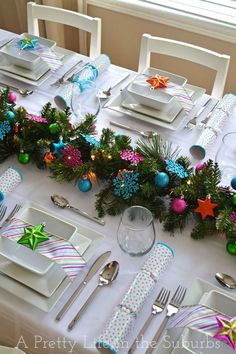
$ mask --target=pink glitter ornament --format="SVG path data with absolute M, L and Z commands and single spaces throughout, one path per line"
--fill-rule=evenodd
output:
M 8 102 L 11 103 L 15 103 L 17 99 L 17 95 L 13 92 L 9 92 L 8 97 Z
M 177 198 L 173 199 L 171 204 L 171 208 L 173 212 L 179 214 L 183 213 L 186 209 L 187 208 L 187 204 L 185 200 L 181 198 Z
M 78 166 L 83 164 L 83 162 L 81 159 L 81 152 L 77 149 L 75 149 L 72 145 L 68 145 L 67 147 L 60 151 L 63 157 L 63 163 L 70 168 L 72 168 L 72 169 Z
M 131 163 L 136 165 L 145 159 L 145 158 L 138 153 L 134 151 L 127 149 L 120 151 L 120 156 L 122 160 L 126 160 L 131 162 Z
M 230 215 L 230 220 L 234 223 L 236 223 L 236 212 L 232 212 Z
M 34 121 L 38 123 L 47 123 L 47 119 L 43 117 L 32 114 L 26 114 L 25 118 L 28 120 Z
M 195 173 L 199 172 L 200 171 L 205 168 L 205 163 L 203 162 L 199 162 L 195 167 Z

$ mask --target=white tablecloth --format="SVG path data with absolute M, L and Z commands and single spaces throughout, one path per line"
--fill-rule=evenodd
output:
M 36 202 L 67 218 L 97 230 L 105 236 L 105 241 L 89 261 L 88 266 L 77 278 L 61 298 L 53 310 L 49 314 L 44 312 L 13 295 L 0 288 L 0 344 L 12 346 L 17 345 L 28 354 L 39 353 L 98 353 L 95 343 L 104 326 L 109 319 L 115 306 L 117 306 L 146 257 L 134 258 L 127 255 L 120 250 L 116 240 L 116 232 L 120 217 L 105 216 L 106 226 L 98 225 L 86 219 L 67 210 L 60 210 L 53 206 L 50 200 L 50 195 L 57 193 L 63 195 L 68 198 L 72 205 L 77 206 L 90 213 L 96 213 L 94 208 L 95 194 L 100 188 L 96 187 L 91 193 L 82 193 L 71 183 L 57 183 L 49 177 L 49 171 L 38 170 L 32 163 L 26 166 L 19 164 L 15 158 L 10 158 L 0 166 L 0 172 L 4 171 L 9 165 L 14 165 L 22 172 L 24 179 L 22 184 L 18 186 L 16 191 L 7 198 L 6 204 L 11 207 L 18 201 L 24 204 L 27 200 Z M 189 288 L 194 278 L 199 277 L 216 284 L 214 274 L 218 271 L 235 275 L 235 257 L 228 255 L 225 250 L 225 241 L 214 235 L 204 240 L 194 241 L 190 236 L 190 226 L 185 229 L 182 234 L 176 233 L 175 237 L 171 237 L 163 231 L 160 222 L 155 223 L 157 241 L 167 242 L 175 251 L 175 259 L 157 283 L 156 289 L 149 298 L 141 312 L 137 317 L 136 324 L 128 339 L 131 344 L 145 319 L 149 316 L 151 305 L 161 287 L 165 286 L 172 291 L 180 284 Z M 60 322 L 55 322 L 55 316 L 59 310 L 80 282 L 94 259 L 104 250 L 112 250 L 111 260 L 117 260 L 120 264 L 120 273 L 114 283 L 109 287 L 102 289 L 72 332 L 66 330 L 68 324 L 91 292 L 97 283 L 97 275 L 90 281 L 75 303 Z M 78 55 L 72 55 L 62 69 L 54 75 L 44 84 L 40 88 L 36 88 L 34 94 L 25 98 L 18 95 L 17 105 L 23 105 L 29 112 L 39 113 L 43 105 L 49 101 L 53 102 L 55 90 L 50 87 L 51 83 L 78 60 Z M 116 120 L 136 127 L 141 130 L 150 129 L 149 125 L 108 109 L 103 109 L 98 116 L 98 131 L 109 125 L 109 120 Z M 157 129 L 160 133 L 165 135 L 175 143 L 179 143 L 183 148 L 183 152 L 188 153 L 188 147 L 195 141 L 198 131 L 190 133 L 186 131 L 171 133 L 162 129 Z M 105 74 L 97 80 L 98 86 L 108 87 L 128 70 L 112 65 Z M 146 340 L 150 341 L 162 317 L 158 316 L 153 321 L 145 336 Z M 0 75 L 0 81 L 20 86 L 18 82 Z M 0 31 L 0 40 L 9 37 L 9 32 Z M 208 156 L 214 156 L 217 145 L 209 151 Z M 143 353 L 144 349 L 140 349 L 136 352 Z M 29 86 L 21 84 L 23 88 Z M 127 349 L 124 349 L 123 353 L 127 353 Z M 230 124 L 226 129 L 230 130 Z M 133 138 L 138 137 L 131 134 Z

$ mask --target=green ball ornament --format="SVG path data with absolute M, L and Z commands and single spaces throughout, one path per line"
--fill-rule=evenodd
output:
M 166 187 L 169 183 L 169 177 L 167 173 L 163 172 L 157 172 L 155 176 L 154 183 L 155 181 L 155 185 L 161 188 L 162 188 Z
M 227 252 L 231 255 L 236 255 L 236 240 L 229 240 L 227 243 L 226 248 Z
M 60 129 L 57 123 L 53 123 L 49 125 L 49 130 L 50 134 L 54 135 L 59 133 L 60 131 Z
M 85 177 L 81 179 L 80 179 L 77 184 L 78 187 L 81 192 L 87 192 L 91 190 L 92 186 L 92 184 L 89 178 Z
M 22 164 L 28 164 L 30 160 L 30 156 L 29 153 L 25 152 L 20 152 L 18 156 L 18 161 Z
M 235 193 L 232 197 L 232 204 L 236 206 L 236 195 Z

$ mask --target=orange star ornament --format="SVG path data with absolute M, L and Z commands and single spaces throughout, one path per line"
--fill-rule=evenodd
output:
M 198 208 L 195 209 L 195 212 L 200 213 L 203 221 L 207 216 L 210 216 L 215 217 L 213 208 L 214 209 L 219 204 L 212 203 L 210 197 L 207 197 L 205 200 L 197 199 L 198 205 L 199 205 Z
M 169 79 L 168 77 L 161 76 L 156 74 L 156 75 L 150 77 L 145 81 L 151 84 L 149 85 L 151 85 L 153 89 L 162 88 L 163 88 L 167 87 Z

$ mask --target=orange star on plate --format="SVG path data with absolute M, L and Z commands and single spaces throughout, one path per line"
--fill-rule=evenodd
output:
M 203 220 L 207 217 L 205 216 L 216 216 L 214 215 L 214 211 L 213 209 L 219 204 L 216 204 L 212 203 L 210 198 L 206 198 L 205 200 L 197 199 L 198 205 L 199 205 L 198 208 L 195 209 L 195 212 L 200 213 Z
M 150 83 L 153 89 L 162 88 L 168 87 L 167 86 L 169 79 L 168 77 L 161 76 L 156 74 L 156 75 L 150 77 L 145 81 L 149 83 Z

